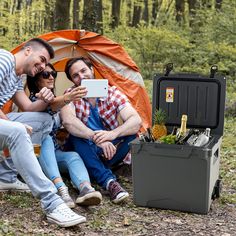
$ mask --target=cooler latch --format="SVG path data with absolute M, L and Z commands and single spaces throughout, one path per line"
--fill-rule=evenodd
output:
M 218 66 L 216 65 L 212 65 L 210 71 L 210 78 L 214 78 L 216 73 L 218 70 Z
M 165 71 L 165 76 L 168 76 L 169 74 L 173 69 L 173 63 L 169 63 L 167 64 L 166 64 L 164 69 Z

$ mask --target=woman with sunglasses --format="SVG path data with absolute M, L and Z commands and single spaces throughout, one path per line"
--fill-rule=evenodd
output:
M 86 89 L 82 87 L 78 87 L 71 91 L 61 96 L 55 97 L 53 103 L 49 104 L 45 112 L 48 112 L 52 116 L 54 123 L 52 131 L 42 143 L 40 156 L 39 158 L 39 162 L 43 170 L 48 177 L 55 185 L 58 191 L 58 193 L 69 207 L 74 208 L 75 204 L 68 192 L 68 189 L 62 179 L 59 170 L 63 173 L 68 171 L 70 176 L 73 186 L 77 188 L 80 193 L 75 202 L 81 205 L 96 205 L 100 203 L 102 199 L 101 193 L 92 188 L 87 170 L 80 156 L 75 152 L 66 152 L 61 150 L 56 138 L 56 133 L 61 126 L 59 112 L 60 108 L 72 101 L 77 100 L 86 95 Z M 53 66 L 49 62 L 44 71 L 34 77 L 27 77 L 27 84 L 30 94 L 29 98 L 33 101 L 37 101 L 37 93 L 44 87 L 49 88 L 55 94 L 54 90 L 55 88 L 55 81 L 57 74 Z

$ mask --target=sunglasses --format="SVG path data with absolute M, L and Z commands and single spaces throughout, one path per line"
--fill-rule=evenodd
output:
M 55 71 L 47 72 L 49 71 L 43 71 L 41 74 L 42 78 L 45 79 L 49 79 L 49 78 L 51 74 L 54 79 L 57 77 L 57 72 Z

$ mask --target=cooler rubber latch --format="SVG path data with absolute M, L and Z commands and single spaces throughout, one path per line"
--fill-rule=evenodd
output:
M 216 73 L 218 70 L 218 66 L 216 65 L 212 65 L 210 71 L 210 78 L 214 78 Z
M 168 76 L 169 74 L 173 69 L 173 63 L 169 63 L 167 64 L 166 64 L 164 69 L 165 71 L 165 76 Z

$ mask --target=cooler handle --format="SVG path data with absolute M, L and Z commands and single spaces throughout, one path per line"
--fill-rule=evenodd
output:
M 159 144 L 153 144 L 153 143 L 150 145 L 141 143 L 138 145 L 132 145 L 132 151 L 134 154 L 138 154 L 139 152 L 146 153 L 147 153 L 152 156 L 163 156 L 168 157 L 168 156 L 172 157 L 188 159 L 192 154 L 193 150 L 193 147 L 188 147 L 180 145 Z

